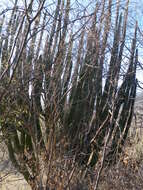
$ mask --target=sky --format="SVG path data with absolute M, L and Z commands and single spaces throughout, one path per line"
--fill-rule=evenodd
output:
M 139 44 L 138 42 L 139 50 L 139 62 L 143 64 L 143 0 L 130 0 L 129 16 L 131 25 L 129 26 L 133 27 L 134 24 L 137 19 L 140 28 L 142 32 L 142 36 L 140 42 Z M 6 8 L 10 8 L 14 1 L 15 0 L 0 0 L 0 10 L 4 8 L 4 7 Z M 89 4 L 91 3 L 89 2 L 93 2 L 93 5 L 96 4 L 96 0 L 78 0 L 79 4 L 81 3 L 84 6 L 88 5 Z M 138 80 L 142 82 L 143 83 L 143 72 L 142 70 L 138 70 L 137 72 L 137 76 Z M 53 2 L 53 0 L 48 0 L 48 3 Z M 121 2 L 125 3 L 125 0 L 121 0 Z M 72 3 L 76 1 L 74 0 L 72 0 Z M 112 0 L 116 2 L 118 1 L 116 0 Z M 142 86 L 143 88 L 143 84 L 142 83 Z M 21 1 L 23 0 L 19 0 Z

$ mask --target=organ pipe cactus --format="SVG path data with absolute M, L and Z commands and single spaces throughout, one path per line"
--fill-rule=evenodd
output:
M 111 162 L 115 160 L 113 156 L 121 151 L 129 130 L 132 118 L 137 85 L 136 75 L 136 71 L 138 59 L 138 51 L 136 47 L 138 25 L 136 24 L 135 31 L 130 50 L 130 57 L 128 63 L 121 86 L 119 84 L 121 73 L 121 69 L 124 64 L 122 60 L 124 56 L 126 40 L 128 13 L 129 0 L 127 0 L 125 9 L 123 14 L 121 14 L 120 0 L 116 6 L 116 17 L 112 33 L 111 26 L 113 25 L 112 16 L 112 0 L 107 1 L 103 0 L 101 4 L 97 3 L 92 15 L 88 23 L 85 21 L 77 40 L 74 28 L 75 20 L 71 23 L 71 4 L 70 0 L 58 0 L 53 16 L 51 17 L 45 7 L 37 10 L 37 16 L 33 17 L 34 3 L 36 1 L 31 1 L 27 7 L 26 12 L 20 13 L 16 1 L 6 29 L 6 40 L 1 37 L 1 28 L 5 27 L 5 20 L 2 19 L 0 26 L 0 55 L 1 59 L 0 92 L 0 124 L 5 141 L 12 162 L 23 175 L 32 188 L 38 189 L 42 180 L 42 173 L 47 172 L 42 170 L 41 164 L 49 162 L 59 155 L 57 149 L 58 143 L 59 145 L 64 137 L 68 143 L 65 152 L 71 151 L 76 157 L 78 162 L 94 166 L 99 160 L 99 154 L 102 149 L 107 132 L 110 127 L 110 133 L 108 141 L 109 148 L 107 154 L 107 161 Z M 38 7 L 42 7 L 46 1 L 41 2 Z M 73 26 L 72 31 L 69 26 Z M 104 70 L 107 66 L 107 72 Z

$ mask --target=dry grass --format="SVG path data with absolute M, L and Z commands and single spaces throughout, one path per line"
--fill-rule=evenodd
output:
M 100 190 L 142 190 L 143 188 L 143 137 L 140 132 L 140 130 L 136 130 L 134 136 L 131 132 L 132 135 L 128 137 L 124 150 L 122 154 L 118 163 L 110 168 L 111 169 L 104 169 L 104 171 L 102 173 L 99 189 Z
M 132 135 L 128 139 L 124 150 L 118 163 L 110 168 L 105 168 L 102 172 L 99 185 L 99 190 L 142 190 L 143 188 L 143 139 L 140 130 L 136 130 L 136 135 Z M 68 189 L 73 190 L 93 190 L 94 188 L 97 173 L 99 166 L 96 167 L 96 169 L 88 169 L 85 176 L 85 170 L 77 165 L 75 161 L 72 157 L 64 157 L 62 160 L 58 159 L 51 164 L 50 166 L 49 181 L 50 189 L 54 188 L 56 190 Z M 9 161 L 6 152 L 4 154 L 5 148 L 1 146 L 1 152 L 0 157 L 1 161 L 0 168 L 0 177 L 2 177 L 8 173 L 2 180 L 0 183 L 0 189 L 3 190 L 11 189 L 14 190 L 30 190 L 30 188 L 26 182 L 20 174 L 14 170 Z

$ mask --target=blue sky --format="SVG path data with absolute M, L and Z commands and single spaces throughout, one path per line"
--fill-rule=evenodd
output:
M 133 27 L 136 20 L 138 21 L 139 26 L 142 32 L 143 30 L 143 0 L 130 0 L 129 16 L 130 20 L 130 26 Z M 14 1 L 15 0 L 0 0 L 0 11 L 1 9 L 2 8 L 11 7 L 11 6 Z M 143 35 L 141 41 L 142 44 L 140 44 L 139 51 L 139 60 L 142 64 L 143 62 Z M 93 7 L 96 3 L 96 0 L 78 0 L 78 2 L 85 6 L 89 4 L 91 2 L 93 2 Z M 143 82 L 143 71 L 138 71 L 137 74 L 137 78 L 141 81 Z M 126 3 L 125 2 L 125 0 L 121 0 L 122 4 Z M 50 1 L 53 2 L 53 0 L 48 0 L 48 4 Z M 72 0 L 72 3 L 76 1 L 74 0 Z M 113 0 L 116 2 L 117 2 L 117 0 Z M 20 2 L 21 1 L 22 3 L 22 0 L 18 1 Z M 131 31 L 133 31 L 132 29 Z

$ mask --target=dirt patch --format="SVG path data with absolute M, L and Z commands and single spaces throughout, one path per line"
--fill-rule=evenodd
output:
M 4 144 L 2 143 L 0 143 L 0 190 L 31 190 L 30 186 L 27 183 L 24 179 L 22 175 L 18 173 L 12 165 L 11 161 L 9 160 L 7 150 Z

